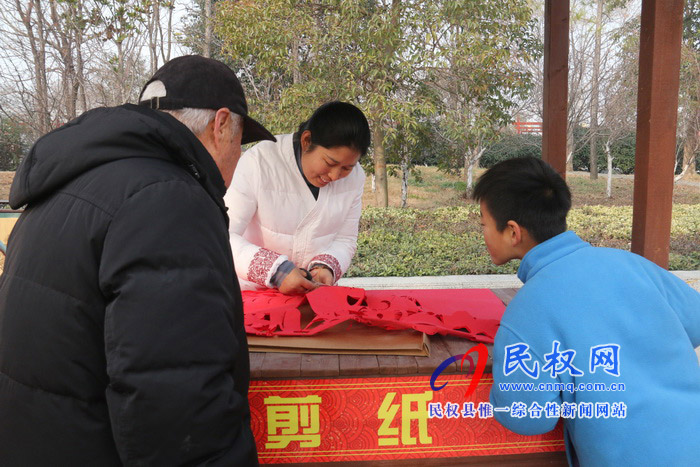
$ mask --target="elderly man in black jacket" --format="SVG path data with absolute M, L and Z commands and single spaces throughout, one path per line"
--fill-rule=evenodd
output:
M 221 62 L 196 56 L 178 57 L 162 67 L 143 89 L 140 104 L 92 110 L 38 140 L 16 173 L 10 197 L 12 207 L 27 205 L 12 234 L 0 286 L 0 466 L 66 465 L 77 466 L 140 465 L 257 465 L 248 404 L 249 364 L 240 293 L 231 256 L 223 197 L 240 155 L 240 144 L 275 137 L 248 116 L 244 92 L 234 73 Z

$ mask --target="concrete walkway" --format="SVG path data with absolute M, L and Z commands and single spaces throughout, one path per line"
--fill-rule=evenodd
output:
M 684 179 L 677 180 L 677 182 L 674 177 L 674 183 L 677 184 L 698 187 L 700 187 L 700 181 Z M 613 173 L 613 179 L 619 178 L 622 179 L 634 179 L 634 174 L 619 174 Z M 566 174 L 583 175 L 590 176 L 589 172 L 585 171 L 576 171 L 572 172 L 570 171 Z M 603 173 L 599 172 L 599 178 L 607 179 L 607 173 Z
M 427 276 L 405 277 L 374 277 L 342 278 L 338 284 L 342 286 L 370 289 L 433 289 L 444 288 L 448 289 L 457 288 L 521 288 L 522 282 L 514 275 L 474 275 L 456 276 Z M 673 271 L 674 274 L 700 292 L 700 271 Z

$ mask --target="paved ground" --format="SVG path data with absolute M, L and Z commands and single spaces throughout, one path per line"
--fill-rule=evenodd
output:
M 350 287 L 357 287 L 369 289 L 404 289 L 471 288 L 518 288 L 522 286 L 522 282 L 514 275 L 470 275 L 466 276 L 433 276 L 411 277 L 377 277 L 343 278 L 339 281 L 339 285 Z M 700 271 L 674 271 L 673 273 L 700 292 Z
M 675 182 L 680 185 L 685 185 L 689 186 L 700 187 L 700 179 L 699 181 L 696 176 L 694 179 L 682 179 Z M 633 179 L 635 174 L 613 174 L 613 179 L 619 178 L 626 179 Z M 605 174 L 599 174 L 599 177 L 605 178 L 608 176 Z M 588 172 L 574 172 L 580 174 L 588 174 Z

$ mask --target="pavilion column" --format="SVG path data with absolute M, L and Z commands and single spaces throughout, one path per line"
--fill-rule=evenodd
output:
M 567 110 L 568 96 L 568 63 L 569 41 L 569 0 L 546 0 L 545 5 L 544 75 L 543 108 L 542 159 L 547 162 L 564 178 L 566 174 L 567 128 L 568 114 Z
M 643 256 L 664 268 L 668 267 L 676 141 L 681 42 L 684 0 L 643 0 L 641 22 L 636 143 L 632 240 L 631 250 Z

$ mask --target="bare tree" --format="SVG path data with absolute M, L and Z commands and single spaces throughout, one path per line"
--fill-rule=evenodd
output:
M 683 154 L 681 172 L 675 179 L 678 180 L 696 173 L 697 161 L 697 154 L 700 149 L 700 6 L 699 0 L 687 0 L 684 16 L 684 35 L 682 49 L 679 104 L 679 128 L 682 132 L 683 148 Z
M 211 57 L 212 34 L 213 30 L 212 11 L 212 0 L 204 0 L 204 39 L 202 47 L 202 55 L 205 57 Z
M 597 0 L 597 8 L 595 24 L 594 41 L 595 42 L 594 51 L 591 82 L 592 90 L 590 112 L 590 141 L 589 143 L 590 179 L 596 180 L 598 176 L 598 154 L 597 149 L 599 99 L 600 81 L 600 59 L 601 49 L 602 27 L 603 0 Z
M 613 159 L 612 148 L 615 143 L 634 132 L 636 123 L 636 95 L 637 85 L 636 62 L 620 60 L 609 79 L 602 84 L 601 90 L 604 97 L 602 107 L 603 127 L 601 133 L 607 164 L 607 176 L 606 193 L 608 198 L 612 198 Z
M 2 19 L 2 58 L 5 63 L 2 72 L 3 83 L 14 82 L 16 86 L 15 101 L 8 104 L 14 108 L 22 107 L 27 118 L 23 123 L 34 128 L 37 135 L 50 131 L 52 124 L 52 106 L 49 95 L 49 79 L 47 50 L 47 42 L 49 33 L 45 16 L 45 5 L 39 0 L 32 0 L 25 2 L 18 0 L 2 0 L 0 15 Z
M 150 61 L 150 71 L 152 75 L 159 68 L 160 64 L 169 61 L 172 49 L 173 23 L 173 14 L 175 7 L 175 0 L 148 0 L 145 10 L 145 16 L 144 20 L 146 27 L 148 38 L 148 45 Z M 163 26 L 162 9 L 167 17 L 167 23 L 165 27 Z
M 600 28 L 596 28 L 598 4 L 603 0 L 572 0 L 570 9 L 569 48 L 568 114 L 567 129 L 567 170 L 573 170 L 573 157 L 577 150 L 589 143 L 594 136 L 599 133 L 595 130 L 599 112 L 592 109 L 594 97 L 594 81 L 604 85 L 610 80 L 619 57 L 620 42 L 625 39 L 620 32 L 630 18 L 638 14 L 638 7 L 624 0 L 610 0 L 601 6 Z M 543 64 L 541 60 L 531 70 L 535 83 L 531 97 L 523 103 L 523 108 L 526 113 L 542 117 Z M 596 34 L 598 30 L 600 34 L 600 46 L 596 55 Z M 541 22 L 537 32 L 543 37 L 543 27 Z M 598 92 L 598 107 L 602 98 Z M 597 170 L 597 166 L 591 165 L 591 171 Z
M 148 70 L 146 58 L 141 53 L 148 50 L 150 57 L 150 71 L 155 71 L 161 61 L 168 61 L 172 50 L 174 0 L 115 0 L 111 2 L 100 0 L 0 0 L 0 114 L 17 123 L 33 139 L 72 119 L 82 112 L 97 105 L 118 105 L 134 98 Z

